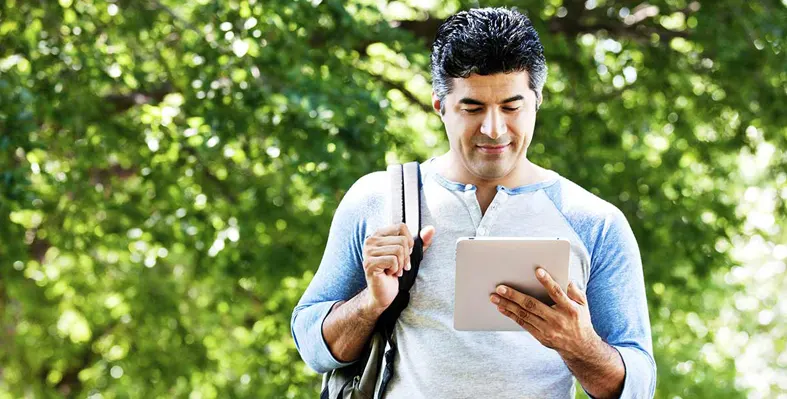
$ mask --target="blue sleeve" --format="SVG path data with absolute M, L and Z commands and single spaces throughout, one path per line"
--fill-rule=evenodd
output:
M 334 215 L 322 260 L 316 273 L 293 312 L 291 320 L 291 332 L 300 355 L 307 365 L 317 372 L 322 373 L 352 364 L 338 361 L 330 351 L 322 333 L 323 322 L 335 303 L 342 300 L 349 300 L 366 287 L 362 263 L 363 259 L 362 251 L 367 233 L 369 215 L 379 213 L 384 203 L 381 195 L 376 195 L 369 190 L 374 182 L 373 174 L 362 178 L 350 188 L 340 203 Z
M 616 208 L 605 218 L 603 225 L 599 225 L 591 259 L 591 269 L 586 292 L 592 321 L 597 334 L 620 353 L 625 367 L 625 378 L 621 398 L 652 398 L 655 392 L 656 378 L 656 365 L 653 357 L 650 325 L 647 306 L 641 258 L 635 237 L 623 213 Z

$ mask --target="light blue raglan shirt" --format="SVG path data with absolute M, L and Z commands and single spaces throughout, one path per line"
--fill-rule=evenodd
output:
M 526 331 L 506 332 L 457 331 L 452 327 L 455 277 L 455 244 L 458 237 L 479 236 L 561 237 L 571 241 L 570 277 L 587 295 L 593 326 L 600 337 L 620 352 L 626 371 L 622 398 L 652 398 L 655 389 L 656 375 L 640 253 L 634 236 L 626 219 L 619 209 L 552 171 L 548 181 L 514 188 L 498 186 L 495 197 L 483 216 L 477 200 L 475 186 L 450 181 L 438 174 L 433 157 L 422 165 L 422 226 L 434 225 L 436 233 L 431 246 L 426 252 L 413 288 L 409 305 L 400 316 L 393 334 L 398 346 L 394 377 L 388 387 L 386 398 L 451 398 L 474 397 L 515 398 L 574 398 L 574 378 L 557 352 L 542 345 Z M 322 261 L 317 272 L 293 313 L 291 326 L 296 345 L 304 361 L 319 373 L 350 364 L 337 361 L 328 348 L 322 333 L 322 324 L 334 303 L 352 298 L 366 286 L 362 264 L 362 249 L 366 238 L 389 223 L 389 180 L 385 172 L 375 172 L 360 178 L 349 190 L 336 210 Z

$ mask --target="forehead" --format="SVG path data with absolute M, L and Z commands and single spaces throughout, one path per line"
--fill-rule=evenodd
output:
M 481 75 L 475 74 L 471 75 L 467 78 L 454 78 L 452 94 L 458 99 L 465 98 L 470 98 L 486 102 L 488 101 L 493 102 L 519 95 L 527 96 L 531 91 L 528 84 L 529 78 L 527 71 L 520 72 L 501 73 L 490 75 Z

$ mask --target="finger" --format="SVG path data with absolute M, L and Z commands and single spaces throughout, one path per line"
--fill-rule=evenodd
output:
M 412 246 L 409 246 L 407 238 L 402 236 L 371 236 L 366 240 L 364 247 L 364 257 L 372 256 L 372 249 L 377 247 L 394 246 L 399 246 L 403 248 L 405 258 L 402 261 L 402 267 L 405 267 L 409 261 L 410 255 L 412 251 Z
M 401 245 L 405 248 L 410 252 L 410 248 L 412 247 L 409 242 L 407 237 L 395 235 L 391 236 L 373 236 L 369 237 L 365 243 L 366 246 L 371 247 L 376 247 L 390 245 Z
M 541 336 L 541 331 L 534 326 L 515 314 L 508 310 L 502 307 L 498 307 L 498 311 L 499 311 L 505 316 L 509 318 L 515 322 L 521 327 L 527 331 L 537 339 Z
M 423 243 L 423 250 L 424 252 L 430 247 L 435 234 L 435 227 L 430 225 L 425 227 L 421 230 L 419 234 L 422 239 Z
M 587 299 L 585 294 L 579 288 L 574 282 L 570 282 L 568 288 L 568 296 L 574 301 L 581 305 L 587 305 Z
M 546 289 L 550 297 L 554 302 L 560 306 L 567 307 L 571 307 L 571 301 L 557 282 L 542 268 L 538 267 L 536 270 L 536 276 L 539 281 Z
M 373 247 L 369 248 L 367 252 L 367 256 L 371 257 L 375 257 L 389 255 L 393 255 L 397 257 L 399 264 L 399 269 L 404 269 L 409 256 L 406 254 L 405 249 L 402 245 L 387 245 L 385 246 Z
M 396 256 L 390 255 L 383 255 L 385 256 L 371 257 L 364 260 L 364 268 L 367 274 L 370 275 L 384 273 L 391 275 L 397 271 L 397 267 L 398 261 Z
M 392 236 L 399 235 L 403 230 L 403 226 L 407 226 L 403 223 L 396 223 L 390 225 L 384 226 L 376 230 L 374 234 L 376 236 Z
M 400 236 L 398 237 L 401 241 L 401 246 L 403 247 L 404 251 L 403 265 L 403 269 L 410 270 L 410 257 L 412 253 L 414 247 L 414 243 L 407 241 L 410 240 L 406 237 Z
M 556 311 L 537 299 L 504 285 L 499 285 L 496 290 L 497 295 L 514 303 L 531 313 L 535 314 L 541 318 L 547 320 L 553 319 L 553 313 Z
M 395 256 L 394 255 L 395 262 L 388 268 L 385 271 L 386 274 L 391 276 L 395 276 L 401 268 L 401 264 L 399 260 L 399 257 Z
M 414 246 L 414 242 L 410 241 L 407 237 L 399 236 L 399 239 L 402 240 L 400 245 L 402 245 L 405 250 L 405 257 L 403 263 L 403 268 L 406 270 L 410 270 L 410 259 Z
M 384 237 L 389 236 L 402 236 L 406 237 L 409 245 L 411 248 L 414 244 L 414 240 L 406 224 L 402 223 L 392 225 L 383 227 L 375 232 L 376 236 Z
M 544 319 L 532 312 L 523 308 L 517 304 L 509 300 L 494 294 L 492 294 L 490 300 L 497 305 L 499 311 L 505 315 L 505 310 L 523 321 L 531 325 L 540 331 L 544 330 L 546 327 L 546 323 Z

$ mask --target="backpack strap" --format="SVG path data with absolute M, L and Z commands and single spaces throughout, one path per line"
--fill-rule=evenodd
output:
M 409 302 L 409 292 L 415 281 L 423 255 L 423 242 L 420 236 L 421 224 L 421 185 L 420 166 L 418 162 L 411 162 L 403 165 L 404 190 L 405 204 L 405 222 L 414 240 L 414 247 L 410 257 L 411 271 L 405 271 L 399 281 L 399 293 L 406 292 L 407 301 L 403 304 L 402 309 L 397 312 L 397 317 Z
M 405 207 L 404 198 L 403 168 L 401 164 L 388 165 L 387 171 L 390 181 L 390 204 L 391 212 L 390 223 L 393 224 L 402 223 L 404 220 L 404 211 Z
M 404 165 L 392 165 L 387 168 L 391 176 L 391 204 L 392 222 L 397 223 L 405 222 L 414 238 L 414 247 L 410 256 L 411 270 L 402 272 L 403 274 L 399 279 L 399 293 L 392 303 L 383 313 L 378 321 L 378 325 L 382 326 L 384 330 L 392 331 L 393 326 L 401 313 L 407 306 L 409 302 L 409 292 L 415 281 L 423 255 L 423 242 L 419 234 L 421 226 L 420 193 L 421 182 L 420 177 L 420 167 L 418 162 L 411 162 Z M 399 184 L 395 184 L 400 172 L 403 180 L 399 180 Z M 401 215 L 401 219 L 395 219 Z M 399 203 L 403 204 L 400 209 Z
M 391 199 L 392 223 L 405 223 L 414 239 L 414 246 L 410 258 L 411 269 L 399 277 L 399 291 L 393 302 L 383 313 L 378 320 L 377 328 L 382 331 L 387 343 L 384 358 L 384 368 L 381 382 L 377 394 L 378 399 L 382 398 L 388 384 L 392 378 L 397 349 L 397 345 L 393 340 L 393 331 L 395 323 L 403 310 L 408 306 L 410 298 L 410 290 L 415 282 L 423 255 L 423 242 L 419 234 L 421 227 L 421 208 L 420 204 L 421 186 L 420 165 L 416 162 L 411 162 L 404 165 L 392 165 L 387 168 L 391 176 Z
M 404 220 L 413 238 L 417 237 L 420 231 L 420 172 L 419 164 L 416 162 L 411 162 L 403 165 L 403 180 L 404 190 L 405 216 Z
M 392 224 L 406 222 L 411 235 L 415 237 L 420 230 L 421 225 L 420 221 L 421 217 L 420 210 L 420 189 L 421 185 L 420 172 L 420 166 L 418 162 L 411 162 L 403 165 L 397 164 L 388 166 L 387 171 L 390 181 L 391 207 L 391 216 L 390 220 Z

